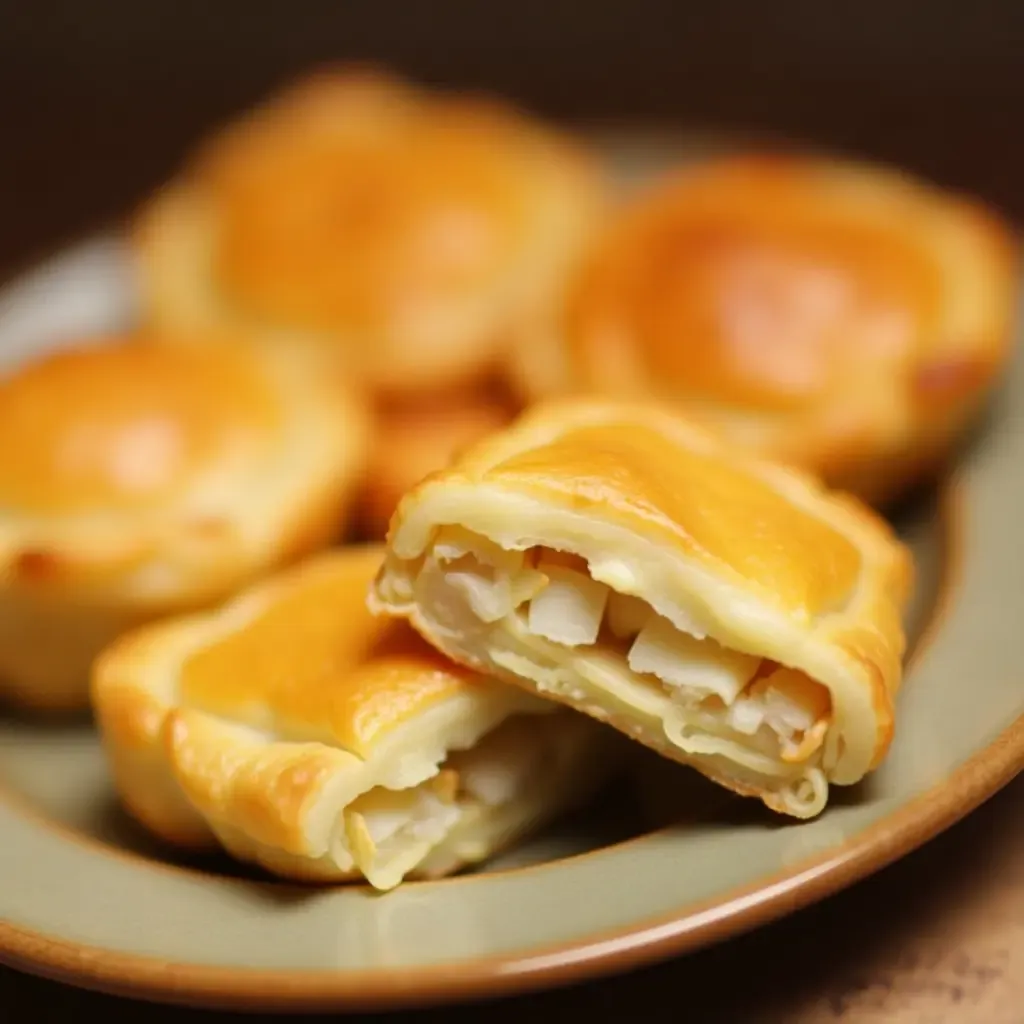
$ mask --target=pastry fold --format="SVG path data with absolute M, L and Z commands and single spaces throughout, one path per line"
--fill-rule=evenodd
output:
M 1019 243 L 1007 223 L 980 204 L 895 170 L 809 154 L 752 152 L 697 162 L 642 190 L 615 215 L 567 289 L 565 306 L 553 330 L 509 351 L 514 376 L 528 400 L 580 392 L 620 398 L 660 396 L 760 453 L 811 470 L 829 483 L 876 503 L 889 501 L 936 468 L 962 434 L 1008 362 L 1016 317 Z
M 208 344 L 197 334 L 179 346 L 154 345 L 145 332 L 81 340 L 80 344 L 16 368 L 0 379 L 0 691 L 21 704 L 61 710 L 87 705 L 90 661 L 121 632 L 150 619 L 210 605 L 271 570 L 330 542 L 343 529 L 364 462 L 369 436 L 369 410 L 347 381 L 311 361 L 253 349 L 219 336 Z
M 675 413 L 657 406 L 579 399 L 538 405 L 506 430 L 481 443 L 404 497 L 390 526 L 387 557 L 373 588 L 372 607 L 411 622 L 435 647 L 460 663 L 485 671 L 593 716 L 741 794 L 759 796 L 771 809 L 797 817 L 813 817 L 826 805 L 829 783 L 852 785 L 879 764 L 891 742 L 905 640 L 900 616 L 913 577 L 909 553 L 884 522 L 852 498 L 830 494 L 806 475 L 748 455 Z
M 192 850 L 216 848 L 287 878 L 326 882 L 365 878 L 377 889 L 391 889 L 408 876 L 437 877 L 479 861 L 593 792 L 615 764 L 607 745 L 616 737 L 587 719 L 446 660 L 402 622 L 370 615 L 365 594 L 382 558 L 380 545 L 324 553 L 242 594 L 217 611 L 165 621 L 124 637 L 99 659 L 93 677 L 93 703 L 119 791 L 128 810 L 165 841 Z

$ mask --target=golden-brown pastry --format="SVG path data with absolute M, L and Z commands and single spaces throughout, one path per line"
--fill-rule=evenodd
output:
M 433 645 L 454 659 L 602 719 L 668 757 L 687 763 L 737 793 L 759 796 L 771 809 L 798 817 L 810 817 L 825 807 L 829 783 L 854 784 L 879 763 L 890 743 L 905 640 L 900 616 L 913 572 L 908 552 L 884 522 L 851 497 L 827 494 L 810 476 L 751 456 L 664 407 L 581 399 L 537 406 L 508 429 L 476 446 L 404 498 L 390 527 L 387 558 L 375 585 L 372 606 L 410 621 Z
M 391 517 L 401 497 L 428 474 L 445 467 L 456 454 L 471 443 L 507 425 L 515 415 L 513 403 L 496 388 L 463 388 L 380 404 L 377 410 L 375 434 L 360 501 L 360 522 L 368 537 L 383 539 Z
M 754 154 L 707 160 L 651 186 L 618 215 L 575 279 L 557 329 L 512 351 L 513 374 L 529 398 L 582 391 L 614 398 L 657 394 L 761 453 L 802 466 L 873 502 L 888 501 L 942 461 L 982 402 L 1007 359 L 1015 304 L 1017 248 L 1004 223 L 975 203 L 893 171 L 811 156 Z
M 263 572 L 329 542 L 343 526 L 361 470 L 368 438 L 368 411 L 346 384 L 304 361 L 229 343 L 175 347 L 150 345 L 142 336 L 96 339 L 22 366 L 0 380 L 0 694 L 27 706 L 67 710 L 87 705 L 90 660 L 119 633 L 139 621 L 217 601 Z
M 335 353 L 376 388 L 404 392 L 466 381 L 493 367 L 503 347 L 550 315 L 550 306 L 602 203 L 599 180 L 588 158 L 568 140 L 497 102 L 420 90 L 384 72 L 344 69 L 313 74 L 209 140 L 177 178 L 145 207 L 134 230 L 149 316 L 155 325 L 172 329 L 225 322 L 250 334 Z
M 232 855 L 289 878 L 330 881 L 365 878 L 376 888 L 391 889 L 407 875 L 440 876 L 483 858 L 586 795 L 611 770 L 610 733 L 582 716 L 453 664 L 428 646 L 404 623 L 370 615 L 365 594 L 382 558 L 383 547 L 372 545 L 324 553 L 261 584 L 217 610 L 154 624 L 122 638 L 97 661 L 92 699 L 120 793 L 127 807 L 156 834 L 174 844 L 199 851 L 220 844 Z

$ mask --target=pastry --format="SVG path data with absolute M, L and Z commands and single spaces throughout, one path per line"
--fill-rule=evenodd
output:
M 1016 303 L 1017 243 L 999 218 L 971 200 L 942 191 L 899 172 L 808 155 L 752 154 L 701 161 L 644 190 L 618 214 L 571 283 L 557 327 L 510 351 L 513 377 L 529 400 L 581 392 L 621 398 L 655 395 L 672 402 L 759 453 L 809 469 L 831 483 L 875 503 L 890 502 L 939 466 L 968 426 L 1007 361 Z
M 259 584 L 218 610 L 165 621 L 124 636 L 98 659 L 93 680 L 94 706 L 121 796 L 135 816 L 165 841 L 198 852 L 221 844 L 232 856 L 287 878 L 325 882 L 365 878 L 377 889 L 391 889 L 409 875 L 437 877 L 476 862 L 589 793 L 614 762 L 604 749 L 614 735 L 584 717 L 451 663 L 427 645 L 404 623 L 371 615 L 366 606 L 367 589 L 381 561 L 382 547 L 370 544 L 324 553 Z
M 376 416 L 376 428 L 360 501 L 360 523 L 368 538 L 384 539 L 391 516 L 401 497 L 428 474 L 445 467 L 456 454 L 471 443 L 507 425 L 514 416 L 514 405 L 496 388 L 463 388 L 402 401 L 380 404 Z
M 851 497 L 828 493 L 807 474 L 754 457 L 665 407 L 597 399 L 566 400 L 537 405 L 509 428 L 479 444 L 405 496 L 390 526 L 387 557 L 374 586 L 372 607 L 410 622 L 428 641 L 453 659 L 596 717 L 670 758 L 687 763 L 735 792 L 759 797 L 775 811 L 805 819 L 823 810 L 830 783 L 852 785 L 879 764 L 891 741 L 905 639 L 900 617 L 913 574 L 909 553 L 880 518 Z
M 328 543 L 344 526 L 364 459 L 369 417 L 360 397 L 335 375 L 304 361 L 225 342 L 174 347 L 150 344 L 142 334 L 115 338 L 99 338 L 21 366 L 0 379 L 0 613 L 0 696 L 37 709 L 71 710 L 88 704 L 88 671 L 94 655 L 122 631 L 144 620 L 217 601 L 267 570 Z
M 374 389 L 404 393 L 465 382 L 493 369 L 504 348 L 544 319 L 603 202 L 603 187 L 589 157 L 567 139 L 496 101 L 423 90 L 382 71 L 345 68 L 311 75 L 212 137 L 173 181 L 142 209 L 133 230 L 149 318 L 154 326 L 171 330 L 226 323 L 255 337 L 308 346 L 342 360 Z

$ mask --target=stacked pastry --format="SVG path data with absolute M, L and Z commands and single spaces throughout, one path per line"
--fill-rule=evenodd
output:
M 6 696 L 28 706 L 70 709 L 92 702 L 124 806 L 166 843 L 193 851 L 219 849 L 284 877 L 329 883 L 361 878 L 380 889 L 476 864 L 589 796 L 643 747 L 794 819 L 821 813 L 832 785 L 853 785 L 880 764 L 893 738 L 905 640 L 900 618 L 913 580 L 909 554 L 877 510 L 941 467 L 980 411 L 1009 356 L 1016 250 L 1006 226 L 976 203 L 891 171 L 813 156 L 754 154 L 703 160 L 614 199 L 600 154 L 497 101 L 423 90 L 381 72 L 344 70 L 312 76 L 211 136 L 133 221 L 141 293 L 142 320 L 118 338 L 87 338 L 0 379 L 0 683 Z

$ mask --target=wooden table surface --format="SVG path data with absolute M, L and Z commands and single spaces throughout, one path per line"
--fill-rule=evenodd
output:
M 1024 3 L 863 3 L 802 0 L 782 5 L 725 0 L 709 3 L 522 0 L 506 5 L 437 0 L 426 6 L 390 2 L 280 4 L 47 0 L 47 4 L 0 0 L 0 277 L 66 239 L 127 210 L 173 168 L 184 148 L 202 129 L 251 101 L 283 76 L 317 61 L 349 57 L 382 59 L 430 80 L 445 79 L 506 91 L 541 109 L 568 116 L 602 113 L 626 119 L 650 113 L 678 124 L 719 124 L 775 130 L 900 163 L 987 196 L 1019 219 L 1024 211 L 1024 141 L 1019 112 L 1024 104 Z M 492 1022 L 576 1011 L 734 1021 L 1024 1024 L 1024 777 L 948 833 L 871 880 L 763 930 L 694 956 L 619 978 L 500 1003 L 486 1010 Z M 145 1019 L 156 1024 L 226 1020 L 228 1015 L 160 1008 L 72 989 L 0 969 L 0 1023 L 77 1020 L 88 1011 L 108 1021 Z M 418 1020 L 474 1021 L 480 1008 L 467 1006 L 409 1015 Z
M 587 1014 L 623 1020 L 641 1016 L 700 1022 L 779 1022 L 783 1024 L 883 1024 L 1022 1024 L 1024 1020 L 1024 776 L 1019 778 L 949 832 L 877 875 L 840 894 L 766 928 L 689 957 L 619 977 L 491 1004 L 486 1011 L 489 1024 Z M 152 1024 L 226 1024 L 232 1015 L 169 1007 L 146 1007 L 137 1002 L 77 990 L 0 968 L 0 1022 L 79 1021 L 87 1015 L 112 1024 L 143 1019 Z M 411 1024 L 468 1024 L 479 1019 L 480 1006 L 469 1004 L 403 1014 Z

